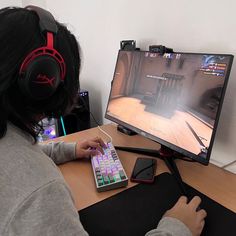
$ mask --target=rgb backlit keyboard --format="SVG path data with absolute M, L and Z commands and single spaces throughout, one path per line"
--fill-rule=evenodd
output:
M 94 175 L 97 191 L 100 192 L 109 190 L 121 187 L 127 186 L 128 182 L 128 179 L 123 167 L 121 163 L 114 147 L 111 143 L 107 143 L 107 147 L 102 150 L 104 150 L 104 154 L 97 155 L 92 157 L 91 159 L 92 167 Z

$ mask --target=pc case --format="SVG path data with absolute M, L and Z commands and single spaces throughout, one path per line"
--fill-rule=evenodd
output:
M 45 141 L 51 139 L 53 139 L 57 137 L 66 135 L 80 131 L 88 129 L 91 127 L 90 120 L 90 114 L 89 97 L 89 93 L 87 90 L 81 89 L 78 93 L 77 97 L 77 101 L 74 108 L 70 113 L 59 119 L 51 118 L 46 118 L 41 121 L 41 123 L 44 127 L 44 131 L 43 132 L 39 134 L 38 141 Z
M 67 135 L 76 132 L 88 129 L 91 127 L 90 120 L 90 114 L 89 97 L 89 93 L 87 90 L 81 89 L 78 94 L 77 99 L 77 103 L 72 111 L 68 114 L 63 117 L 63 119 L 58 119 L 57 122 L 58 136 L 62 136 L 66 134 Z M 63 131 L 63 126 L 62 122 L 64 122 L 64 129 Z

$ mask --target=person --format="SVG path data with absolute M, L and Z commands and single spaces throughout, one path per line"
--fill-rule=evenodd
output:
M 58 117 L 69 111 L 73 106 L 76 95 L 79 88 L 79 74 L 81 61 L 80 56 L 80 49 L 75 37 L 64 25 L 56 21 L 49 12 L 34 6 L 24 8 L 5 8 L 0 10 L 0 127 L 0 185 L 1 189 L 0 196 L 0 235 L 5 236 L 22 235 L 26 236 L 51 235 L 88 235 L 81 223 L 69 189 L 56 165 L 69 161 L 89 157 L 103 151 L 105 144 L 101 138 L 95 137 L 80 143 L 68 143 L 58 142 L 41 145 L 37 143 L 37 137 L 42 129 L 39 122 L 42 118 L 51 117 Z M 203 227 L 206 214 L 204 210 L 197 211 L 200 201 L 200 197 L 195 197 L 188 203 L 186 197 L 181 197 L 173 208 L 166 212 L 156 228 L 147 233 L 146 236 L 181 235 L 200 235 Z

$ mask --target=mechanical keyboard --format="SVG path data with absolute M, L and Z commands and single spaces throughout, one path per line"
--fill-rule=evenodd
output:
M 117 188 L 127 186 L 128 182 L 128 179 L 126 174 L 115 149 L 111 142 L 110 142 L 106 144 L 107 148 L 103 148 L 105 154 L 101 154 L 91 157 L 91 162 L 95 180 L 96 186 L 98 192 L 106 191 Z

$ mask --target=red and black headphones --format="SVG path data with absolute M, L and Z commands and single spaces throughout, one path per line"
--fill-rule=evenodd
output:
M 20 75 L 19 81 L 19 85 L 23 93 L 29 97 L 35 100 L 41 100 L 46 99 L 53 95 L 60 83 L 64 81 L 66 72 L 66 67 L 65 62 L 63 58 L 59 52 L 54 48 L 54 36 L 57 32 L 58 29 L 53 15 L 49 12 L 41 8 L 34 6 L 27 6 L 26 9 L 33 11 L 38 15 L 39 19 L 39 26 L 42 33 L 45 37 L 46 41 L 46 45 L 35 49 L 28 54 L 23 61 L 21 65 L 19 73 Z

